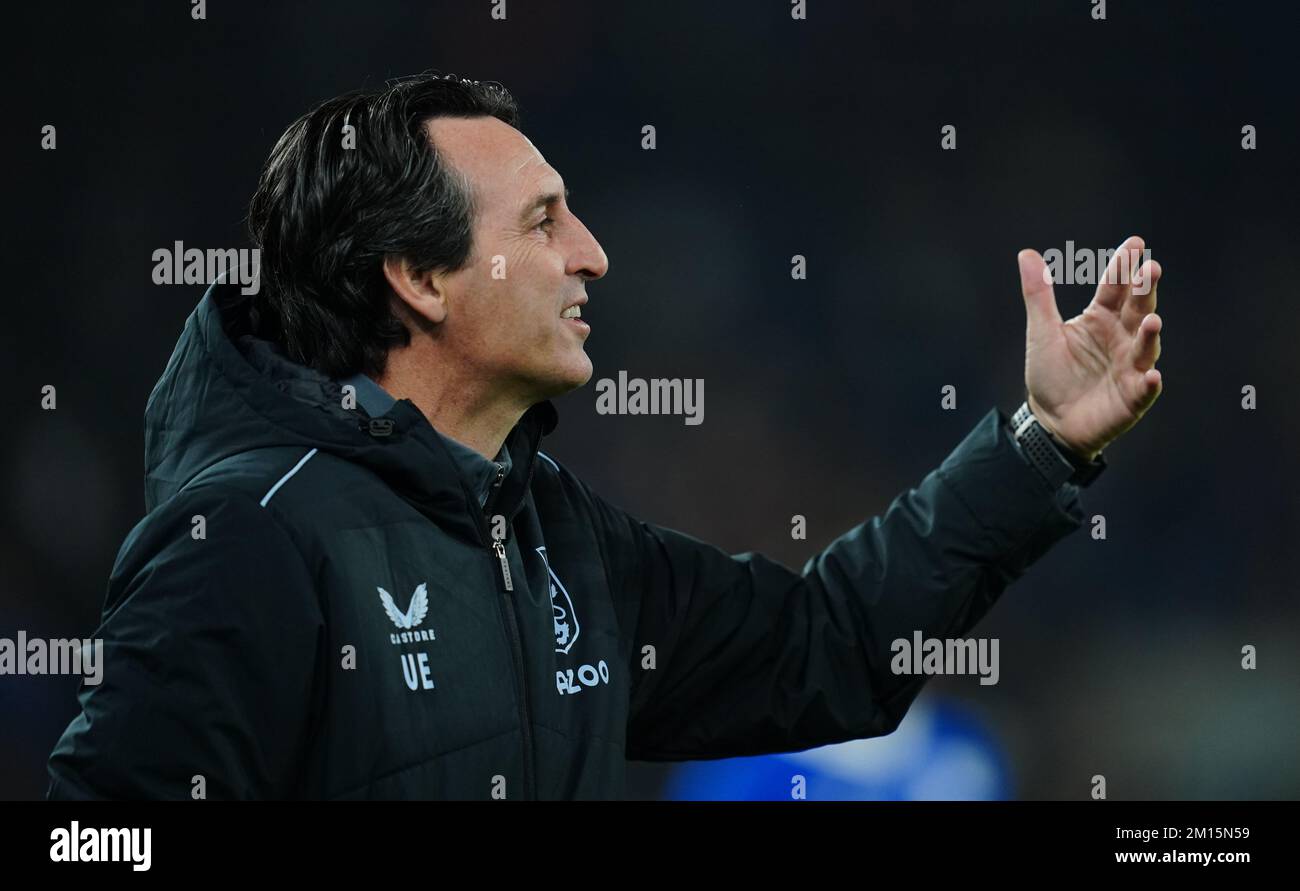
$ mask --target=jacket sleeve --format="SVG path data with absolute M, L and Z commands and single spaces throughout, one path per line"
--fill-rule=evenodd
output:
M 102 622 L 94 637 L 103 640 L 102 677 L 98 685 L 82 684 L 78 697 L 82 710 L 63 733 L 49 760 L 49 799 L 189 799 L 200 775 L 209 799 L 289 798 L 312 704 L 313 682 L 325 624 L 303 557 L 278 521 L 247 494 L 209 486 L 177 495 L 133 530 L 120 552 L 110 580 Z M 195 538 L 193 519 L 201 514 L 207 536 Z
M 795 750 L 889 733 L 897 727 L 926 678 L 891 673 L 891 642 L 919 630 L 925 638 L 962 637 L 986 613 L 1005 588 L 1054 543 L 1083 523 L 1077 488 L 1067 484 L 1055 493 L 1020 453 L 1001 412 L 993 408 L 934 472 L 894 500 L 883 516 L 871 518 L 837 538 L 798 573 L 753 552 L 732 556 L 689 536 L 636 520 L 591 494 L 611 585 L 628 624 L 636 624 L 628 660 L 632 679 L 626 754 L 637 760 L 677 760 L 726 757 Z

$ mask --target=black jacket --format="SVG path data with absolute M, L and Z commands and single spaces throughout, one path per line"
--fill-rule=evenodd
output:
M 993 408 L 936 471 L 894 501 L 885 514 L 851 529 L 796 572 L 754 553 L 733 556 L 684 534 L 639 521 L 603 500 L 537 446 L 557 421 L 550 402 L 530 408 L 506 441 L 513 466 L 483 511 L 441 438 L 407 399 L 376 420 L 345 405 L 339 385 L 250 338 L 235 287 L 215 285 L 192 314 L 146 409 L 147 515 L 126 538 L 111 574 L 101 628 L 106 668 L 101 685 L 80 689 L 81 709 L 51 754 L 49 797 L 188 798 L 201 788 L 208 798 L 604 798 L 622 795 L 626 759 L 681 760 L 795 750 L 893 731 L 925 679 L 890 672 L 891 640 L 963 636 L 1026 567 L 1083 520 L 1075 486 L 1052 490 L 1020 454 L 1001 412 Z M 504 545 L 492 538 L 492 515 L 506 517 Z

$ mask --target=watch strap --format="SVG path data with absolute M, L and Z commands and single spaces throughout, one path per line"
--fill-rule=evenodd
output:
M 1104 458 L 1100 453 L 1094 461 L 1086 462 L 1058 443 L 1033 414 L 1026 400 L 1011 418 L 1011 427 L 1013 435 L 1026 457 L 1055 490 L 1067 482 L 1084 487 L 1091 484 L 1107 466 Z

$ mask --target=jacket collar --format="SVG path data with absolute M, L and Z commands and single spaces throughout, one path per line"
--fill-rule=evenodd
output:
M 477 504 L 485 507 L 499 480 L 504 481 L 504 475 L 510 472 L 512 463 L 509 451 L 503 444 L 494 460 L 490 460 L 452 437 L 446 435 L 434 427 L 451 455 L 461 475 L 468 479 Z M 342 386 L 352 386 L 356 394 L 356 401 L 370 418 L 379 418 L 387 414 L 396 403 L 396 399 L 376 381 L 364 373 L 358 373 L 337 381 Z
M 169 365 L 151 397 L 146 415 L 147 443 L 155 452 L 150 464 L 162 464 L 170 481 L 159 488 L 170 489 L 222 457 L 262 446 L 314 447 L 363 466 L 375 473 L 406 501 L 451 534 L 487 546 L 492 542 L 472 484 L 444 438 L 409 399 L 397 400 L 381 418 L 372 418 L 363 411 L 345 408 L 341 386 L 323 374 L 290 361 L 267 342 L 249 334 L 246 300 L 236 286 L 218 283 L 210 287 L 188 322 Z M 504 442 L 513 462 L 488 510 L 512 519 L 522 506 L 535 465 L 541 438 L 554 430 L 559 417 L 551 402 L 542 401 L 529 408 Z

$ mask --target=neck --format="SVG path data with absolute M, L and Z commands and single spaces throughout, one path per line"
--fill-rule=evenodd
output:
M 443 368 L 456 368 L 454 363 L 445 364 L 416 361 L 410 350 L 395 350 L 390 352 L 385 372 L 376 381 L 396 399 L 410 399 L 438 432 L 461 443 L 490 460 L 495 459 L 508 435 L 529 407 L 526 400 L 499 393 L 484 385 L 480 375 L 460 373 L 444 373 Z M 439 368 L 437 375 L 429 373 L 428 368 Z

